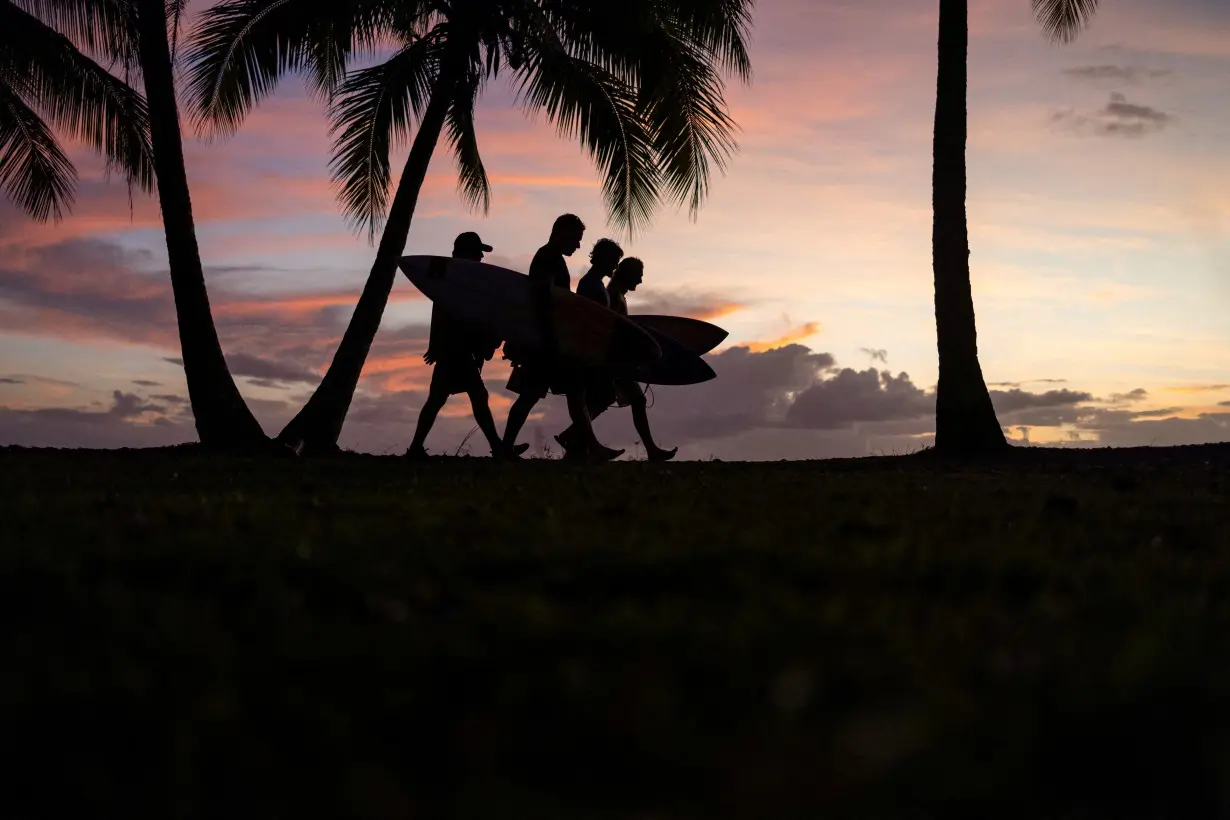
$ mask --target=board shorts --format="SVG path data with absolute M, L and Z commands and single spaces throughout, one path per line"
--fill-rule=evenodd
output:
M 624 407 L 635 405 L 644 405 L 646 401 L 643 389 L 636 380 L 628 376 L 606 370 L 591 370 L 586 372 L 586 401 L 591 414 L 602 411 L 613 405 Z
M 647 404 L 645 393 L 640 383 L 633 378 L 624 376 L 618 376 L 614 378 L 615 402 L 621 407 Z
M 552 363 L 539 359 L 530 358 L 515 364 L 506 387 L 509 391 L 528 397 L 532 396 L 538 399 L 544 398 L 550 393 L 557 395 L 567 395 L 585 387 L 584 371 L 578 367 L 564 363 Z
M 476 388 L 485 388 L 482 380 L 481 373 L 484 361 L 477 355 L 462 353 L 450 355 L 437 360 L 434 366 L 430 388 L 431 392 L 442 391 L 451 396 L 461 393 L 467 393 Z
M 520 395 L 541 399 L 550 393 L 557 395 L 567 395 L 585 387 L 586 369 L 566 359 L 552 361 L 515 344 L 505 343 L 503 358 L 512 364 L 512 372 L 505 389 Z

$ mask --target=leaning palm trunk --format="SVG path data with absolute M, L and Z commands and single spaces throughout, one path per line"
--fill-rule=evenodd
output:
M 398 262 L 404 251 L 416 206 L 434 150 L 442 132 L 451 97 L 440 82 L 424 112 L 390 207 L 376 257 L 363 291 L 336 353 L 325 376 L 309 401 L 276 439 L 300 453 L 316 453 L 334 451 L 367 356 L 380 324 L 396 277 Z
M 968 9 L 967 0 L 940 0 L 937 93 L 934 133 L 933 198 L 933 262 L 939 366 L 936 406 L 936 451 L 961 456 L 997 453 L 1008 447 L 990 399 L 978 359 L 976 326 L 970 279 L 968 229 L 966 209 L 966 181 Z
M 185 168 L 167 32 L 167 20 L 164 0 L 138 0 L 139 58 L 146 91 L 157 185 L 163 219 L 185 376 L 200 443 L 211 449 L 254 449 L 268 440 L 241 396 L 228 369 L 212 319 L 195 232 Z

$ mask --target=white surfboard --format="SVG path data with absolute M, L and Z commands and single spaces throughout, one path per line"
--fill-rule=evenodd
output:
M 399 262 L 400 269 L 423 294 L 462 321 L 488 331 L 505 340 L 535 350 L 542 349 L 543 342 L 533 303 L 532 287 L 527 275 L 494 265 L 445 257 L 417 255 L 403 257 Z M 605 366 L 643 366 L 659 359 L 662 352 L 653 337 L 642 328 L 616 312 L 561 288 L 552 287 L 552 297 L 554 316 L 561 354 L 579 364 Z

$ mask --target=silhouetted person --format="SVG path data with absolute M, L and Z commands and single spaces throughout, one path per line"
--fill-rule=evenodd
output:
M 412 458 L 426 458 L 427 454 L 424 448 L 425 441 L 440 411 L 452 394 L 468 393 L 475 421 L 488 441 L 494 457 L 509 455 L 497 431 L 489 406 L 489 395 L 481 376 L 484 363 L 492 358 L 501 341 L 462 322 L 445 310 L 433 304 L 428 349 L 423 358 L 426 363 L 434 366 L 427 399 L 421 408 L 414 438 L 405 455 Z M 452 258 L 481 262 L 492 247 L 483 243 L 477 232 L 464 232 L 455 239 Z M 524 452 L 526 445 L 519 450 Z
M 576 215 L 564 214 L 555 221 L 548 243 L 538 250 L 530 264 L 529 277 L 533 286 L 535 313 L 544 338 L 544 347 L 542 351 L 524 352 L 514 345 L 512 351 L 506 346 L 506 356 L 515 363 L 508 387 L 520 394 L 509 412 L 504 437 L 505 446 L 512 447 L 534 406 L 550 392 L 566 395 L 570 417 L 580 439 L 588 445 L 588 454 L 598 460 L 612 460 L 624 451 L 604 447 L 595 437 L 586 407 L 584 372 L 578 365 L 561 358 L 557 331 L 552 310 L 551 286 L 571 290 L 571 277 L 564 257 L 572 255 L 581 245 L 585 226 Z
M 642 387 L 634 378 L 618 371 L 591 372 L 587 382 L 587 410 L 592 420 L 616 403 L 631 407 L 635 428 L 645 446 L 650 461 L 668 461 L 676 455 L 678 449 L 664 450 L 655 443 L 648 420 L 646 398 Z M 643 280 L 644 265 L 640 259 L 630 257 L 621 261 L 611 276 L 610 286 L 606 290 L 606 304 L 613 310 L 625 316 L 629 315 L 626 294 L 635 290 Z M 585 448 L 585 441 L 579 438 L 574 424 L 555 437 L 568 455 Z
M 576 293 L 599 303 L 606 307 L 610 306 L 605 279 L 609 278 L 614 272 L 623 255 L 623 249 L 611 239 L 603 238 L 596 243 L 590 254 L 591 268 L 578 282 Z

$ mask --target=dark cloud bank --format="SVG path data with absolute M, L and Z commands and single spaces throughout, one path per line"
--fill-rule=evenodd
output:
M 1080 66 L 1064 70 L 1063 74 L 1068 77 L 1083 81 L 1102 81 L 1118 84 L 1136 85 L 1148 80 L 1170 77 L 1174 73 L 1168 69 L 1159 69 L 1136 65 L 1099 64 Z
M 1084 113 L 1069 109 L 1058 111 L 1051 115 L 1051 123 L 1057 127 L 1079 133 L 1104 137 L 1137 138 L 1160 132 L 1174 124 L 1178 120 L 1174 116 L 1147 105 L 1131 102 L 1122 93 L 1112 93 L 1107 104 L 1096 112 Z
M 690 458 L 761 459 L 838 457 L 911 452 L 929 443 L 933 427 L 934 393 L 913 383 L 908 374 L 874 369 L 857 370 L 838 366 L 831 356 L 796 344 L 761 353 L 735 347 L 710 358 L 720 379 L 690 388 L 656 388 L 651 413 L 660 441 L 681 447 L 681 455 Z M 1126 408 L 1120 395 L 1101 400 L 1086 392 L 1064 389 L 1035 392 L 1015 388 L 991 392 L 1004 428 L 1026 438 L 1040 428 L 1066 427 L 1069 446 L 1203 443 L 1230 439 L 1230 410 L 1189 419 L 1174 418 L 1175 409 L 1136 412 Z M 70 409 L 0 410 L 0 441 L 41 446 L 146 446 L 192 440 L 191 418 L 183 398 L 172 393 L 143 397 L 116 390 L 108 407 Z M 409 390 L 357 396 L 348 419 L 343 445 L 367 452 L 400 452 L 410 436 L 423 393 Z M 429 444 L 434 452 L 453 452 L 470 444 L 475 455 L 487 452 L 467 416 L 443 417 Z M 530 423 L 526 435 L 540 453 L 567 422 L 562 399 L 552 398 L 543 404 L 544 416 Z M 615 408 L 599 420 L 599 433 L 608 441 L 637 451 L 628 411 Z M 271 431 L 287 420 L 297 407 L 303 396 L 287 401 L 253 400 L 253 409 Z M 493 394 L 502 395 L 502 378 L 489 381 Z M 464 412 L 464 400 L 455 398 L 452 407 Z M 1133 391 L 1133 402 L 1144 398 L 1141 391 Z

